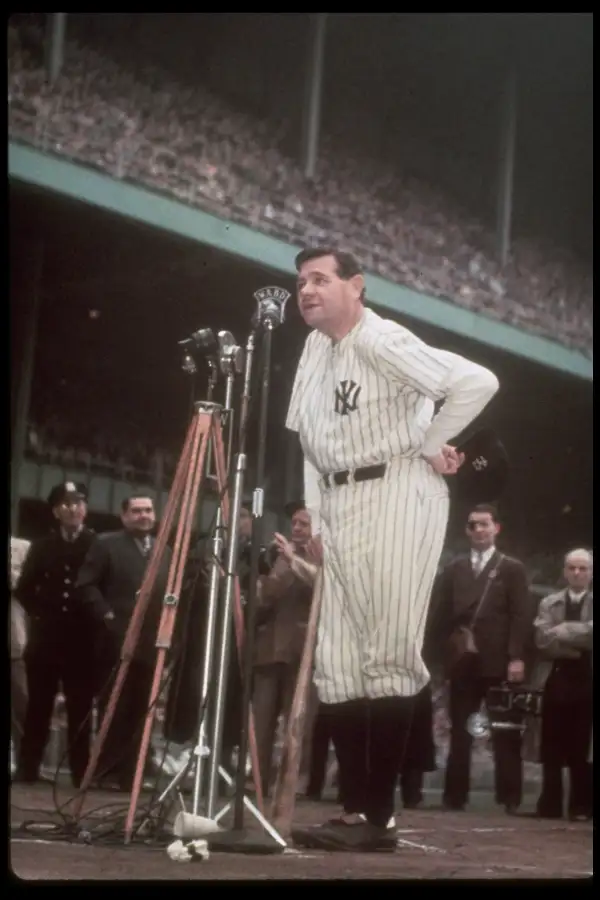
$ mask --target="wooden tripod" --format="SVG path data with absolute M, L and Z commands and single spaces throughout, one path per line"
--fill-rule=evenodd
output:
M 227 477 L 221 419 L 222 407 L 214 403 L 198 402 L 187 433 L 153 551 L 140 589 L 123 644 L 118 672 L 78 795 L 75 799 L 74 813 L 76 820 L 80 818 L 83 801 L 96 772 L 98 763 L 139 638 L 143 622 L 173 525 L 177 521 L 173 550 L 156 642 L 157 656 L 125 827 L 125 843 L 130 843 L 144 771 L 167 654 L 171 645 L 186 562 L 188 557 L 192 530 L 205 471 L 207 456 L 212 448 L 222 516 L 225 527 L 237 527 L 237 523 L 229 523 L 229 497 L 226 487 Z M 249 720 L 249 746 L 257 805 L 263 813 L 263 800 L 253 715 L 250 709 Z M 238 577 L 235 581 L 233 610 L 235 635 L 240 664 L 243 658 L 244 622 Z

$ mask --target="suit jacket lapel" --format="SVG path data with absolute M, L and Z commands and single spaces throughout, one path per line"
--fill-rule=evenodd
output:
M 455 574 L 456 581 L 455 608 L 455 613 L 461 616 L 474 609 L 480 600 L 490 573 L 498 563 L 500 555 L 497 549 L 479 574 L 474 575 L 470 553 L 464 557 L 457 560 Z
M 463 614 L 473 606 L 477 602 L 478 596 L 478 580 L 474 575 L 470 559 L 470 555 L 457 559 L 455 566 L 455 613 L 459 614 Z
M 483 581 L 485 584 L 490 573 L 497 564 L 500 556 L 497 550 L 495 550 L 491 557 L 478 575 L 474 576 L 476 582 Z
M 133 570 L 136 574 L 136 580 L 141 583 L 146 565 L 146 559 L 143 555 L 135 539 L 132 534 L 128 532 L 124 532 L 124 540 L 123 544 L 124 550 L 131 560 L 131 565 L 135 567 Z

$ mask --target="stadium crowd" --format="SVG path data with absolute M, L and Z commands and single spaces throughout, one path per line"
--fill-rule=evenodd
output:
M 59 466 L 69 469 L 76 469 L 87 474 L 105 475 L 136 484 L 145 484 L 165 488 L 170 485 L 177 461 L 176 453 L 152 445 L 152 440 L 144 441 L 140 440 L 138 431 L 131 435 L 119 434 L 113 421 L 108 426 L 97 420 L 92 428 L 88 425 L 82 430 L 75 425 L 62 421 L 53 414 L 41 422 L 29 424 L 27 435 L 26 456 L 39 463 Z
M 218 97 L 203 88 L 178 85 L 165 73 L 132 57 L 127 67 L 112 60 L 110 47 L 88 45 L 69 28 L 65 65 L 54 87 L 48 86 L 41 58 L 15 27 L 9 27 L 8 94 L 10 138 L 106 171 L 112 177 L 132 181 L 295 244 L 310 243 L 324 239 L 343 242 L 363 260 L 368 271 L 423 293 L 450 299 L 461 306 L 591 354 L 593 299 L 591 273 L 583 270 L 565 251 L 522 239 L 515 240 L 508 265 L 502 270 L 489 251 L 492 241 L 485 228 L 430 185 L 366 159 L 345 155 L 324 134 L 316 180 L 307 180 L 299 167 L 279 150 L 286 126 L 231 109 Z

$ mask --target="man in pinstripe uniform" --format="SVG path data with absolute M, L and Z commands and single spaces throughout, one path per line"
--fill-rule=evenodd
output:
M 430 680 L 421 653 L 429 597 L 445 537 L 449 504 L 447 484 L 442 476 L 455 474 L 464 458 L 447 444 L 475 419 L 499 388 L 493 373 L 452 353 L 431 348 L 405 328 L 364 308 L 365 286 L 361 268 L 353 256 L 331 247 L 304 250 L 296 257 L 298 304 L 302 316 L 311 329 L 297 369 L 286 425 L 299 434 L 304 456 L 305 502 L 311 514 L 313 532 L 323 544 L 324 584 L 315 661 L 315 684 L 331 718 L 331 729 L 339 767 L 344 806 L 342 817 L 315 828 L 296 829 L 293 836 L 299 845 L 332 849 L 376 850 L 393 848 L 395 837 L 386 826 L 393 811 L 395 786 L 411 718 L 412 699 Z M 433 414 L 434 403 L 444 401 L 440 412 Z

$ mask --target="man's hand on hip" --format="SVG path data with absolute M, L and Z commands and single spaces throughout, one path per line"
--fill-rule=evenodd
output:
M 462 453 L 459 453 L 455 448 L 449 445 L 444 445 L 438 453 L 431 457 L 424 457 L 436 473 L 446 476 L 455 474 L 464 462 L 466 456 Z

